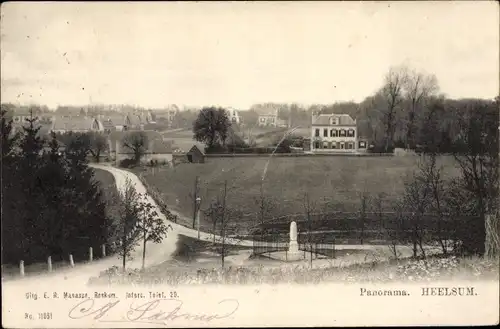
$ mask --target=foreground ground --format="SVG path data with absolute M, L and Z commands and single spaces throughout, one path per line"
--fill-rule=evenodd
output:
M 304 212 L 304 197 L 307 192 L 311 202 L 312 212 L 331 211 L 359 211 L 360 195 L 365 190 L 373 197 L 381 193 L 386 194 L 383 206 L 386 210 L 392 210 L 390 206 L 403 192 L 405 179 L 417 168 L 418 157 L 271 157 L 231 158 L 208 158 L 205 164 L 183 164 L 175 167 L 151 170 L 143 168 L 136 171 L 141 173 L 149 185 L 161 193 L 161 198 L 172 208 L 188 217 L 193 217 L 193 195 L 196 176 L 200 177 L 200 192 L 202 200 L 202 209 L 208 208 L 210 202 L 219 197 L 226 179 L 228 183 L 228 206 L 243 212 L 242 222 L 254 220 L 258 208 L 256 202 L 259 197 L 262 183 L 265 196 L 274 203 L 274 207 L 268 211 L 270 217 Z M 445 175 L 450 176 L 456 175 L 458 171 L 451 157 L 443 157 L 439 159 Z
M 388 248 L 379 247 L 362 250 L 340 248 L 337 252 L 335 259 L 314 259 L 312 264 L 308 261 L 285 262 L 270 259 L 264 255 L 259 257 L 251 257 L 251 250 L 243 247 L 232 248 L 225 258 L 225 268 L 221 267 L 220 249 L 209 242 L 202 242 L 186 237 L 180 236 L 172 259 L 142 271 L 130 269 L 124 274 L 116 266 L 89 280 L 90 285 L 124 284 L 128 285 L 132 283 L 141 285 L 162 284 L 174 285 L 197 284 L 268 284 L 291 283 L 321 283 L 334 282 L 353 283 L 370 282 L 374 283 L 391 282 L 414 282 L 444 280 L 486 280 L 497 281 L 499 277 L 499 260 L 489 260 L 475 257 L 463 258 L 452 256 L 433 255 L 424 260 L 413 260 L 408 258 L 410 253 L 409 248 L 401 248 L 401 256 L 407 257 L 397 260 L 391 259 Z

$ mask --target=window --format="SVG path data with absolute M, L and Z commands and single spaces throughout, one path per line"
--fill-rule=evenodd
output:
M 328 149 L 328 142 L 323 142 L 323 147 L 324 149 Z
M 359 141 L 359 148 L 363 148 L 362 149 L 366 148 L 366 142 L 364 141 Z
M 354 137 L 355 135 L 355 131 L 353 129 L 349 129 L 348 132 L 348 136 L 350 137 Z
M 320 130 L 319 129 L 315 129 L 315 137 L 319 137 L 320 135 Z
M 330 117 L 330 124 L 335 125 L 339 124 L 338 123 L 338 121 L 336 117 L 332 117 L 331 119 Z
M 332 142 L 331 145 L 331 149 L 336 149 L 336 142 Z
M 320 148 L 319 143 L 320 142 L 315 142 L 314 144 L 314 148 L 317 149 L 319 149 Z
M 344 137 L 346 136 L 346 130 L 342 129 L 339 131 L 339 136 Z
M 326 137 L 328 137 L 328 129 L 325 128 L 323 132 L 323 136 Z
M 338 135 L 338 133 L 336 129 L 332 129 L 330 132 L 330 137 L 337 137 Z

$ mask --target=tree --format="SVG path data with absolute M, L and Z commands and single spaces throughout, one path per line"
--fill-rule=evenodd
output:
M 386 102 L 386 108 L 382 111 L 383 115 L 383 121 L 385 129 L 385 134 L 384 138 L 385 142 L 385 152 L 388 152 L 392 146 L 394 139 L 394 135 L 396 130 L 398 113 L 401 104 L 404 98 L 404 89 L 407 79 L 407 69 L 403 67 L 399 68 L 391 67 L 385 78 L 384 86 L 379 92 Z
M 418 253 L 418 248 L 419 248 L 423 257 L 425 258 L 425 251 L 423 247 L 424 239 L 424 226 L 423 221 L 425 215 L 428 211 L 432 202 L 432 192 L 428 183 L 427 178 L 423 175 L 421 171 L 413 173 L 412 177 L 405 182 L 405 190 L 401 200 L 402 204 L 402 208 L 407 214 L 411 231 L 410 236 L 413 246 L 413 257 L 416 258 Z M 423 166 L 421 163 L 419 166 Z
M 92 155 L 97 163 L 99 163 L 101 154 L 106 150 L 108 145 L 107 144 L 105 137 L 101 134 L 93 132 L 89 134 L 89 151 Z
M 309 193 L 304 193 L 303 207 L 304 207 L 305 214 L 308 228 L 307 227 L 308 237 L 308 242 L 310 250 L 310 265 L 312 269 L 313 252 L 312 237 L 312 213 L 314 212 L 315 204 L 310 201 Z
M 231 124 L 226 111 L 222 108 L 210 107 L 205 107 L 200 111 L 196 120 L 194 121 L 193 126 L 194 140 L 205 143 L 207 149 L 213 149 L 218 146 L 225 146 L 229 128 Z
M 142 269 L 145 269 L 146 243 L 149 241 L 156 243 L 161 243 L 166 236 L 169 229 L 172 230 L 172 226 L 166 223 L 163 219 L 159 218 L 157 213 L 152 204 L 148 202 L 146 196 L 138 195 L 138 198 L 143 200 L 138 202 L 138 210 L 139 218 L 137 222 L 137 229 L 142 236 L 143 249 L 142 258 Z M 173 215 L 169 211 L 166 215 L 171 219 Z
M 409 103 L 407 111 L 406 147 L 411 148 L 415 146 L 415 142 L 414 138 L 416 126 L 415 125 L 420 105 L 424 102 L 427 97 L 436 93 L 439 89 L 437 79 L 434 75 L 429 75 L 413 70 L 407 76 L 404 85 L 406 97 Z
M 258 227 L 259 225 L 263 225 L 270 217 L 271 212 L 276 208 L 276 204 L 273 199 L 265 196 L 264 191 L 264 182 L 261 180 L 260 192 L 259 197 L 255 199 L 255 203 L 258 208 L 257 216 L 256 217 L 258 221 L 254 226 L 254 229 Z M 263 231 L 262 227 L 260 231 L 263 235 Z
M 117 240 L 119 244 L 118 254 L 122 259 L 123 272 L 125 271 L 127 258 L 131 258 L 133 252 L 139 241 L 141 232 L 138 223 L 140 216 L 141 209 L 139 205 L 139 195 L 132 184 L 130 180 L 127 179 L 124 190 L 120 194 L 120 200 L 119 217 L 115 227 L 116 231 Z
M 230 208 L 227 203 L 227 194 L 228 192 L 227 181 L 224 182 L 224 187 L 221 194 L 220 194 L 215 202 L 213 202 L 213 214 L 218 217 L 215 221 L 218 228 L 219 238 L 218 243 L 219 241 L 220 246 L 218 251 L 221 257 L 221 265 L 223 269 L 225 265 L 225 258 L 228 254 L 230 250 L 230 246 L 227 242 L 228 236 L 233 230 L 233 225 L 235 220 L 242 217 L 241 211 Z
M 463 100 L 457 106 L 465 107 L 464 115 L 458 118 L 460 130 L 454 152 L 454 157 L 461 170 L 461 184 L 463 189 L 467 191 L 472 198 L 472 208 L 469 213 L 478 217 L 472 225 L 470 233 L 463 237 L 463 253 L 483 254 L 485 250 L 485 222 L 487 214 L 496 214 L 498 210 L 499 175 L 498 170 L 499 165 L 498 122 L 498 103 L 489 101 Z
M 147 135 L 143 132 L 138 131 L 136 132 L 131 132 L 124 136 L 123 141 L 123 145 L 133 153 L 133 160 L 135 164 L 140 163 L 141 158 L 146 152 L 148 145 L 148 139 Z

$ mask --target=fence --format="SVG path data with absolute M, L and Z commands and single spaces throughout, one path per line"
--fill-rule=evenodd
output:
M 312 214 L 309 221 L 301 214 L 282 217 L 259 225 L 252 233 L 256 236 L 262 236 L 261 240 L 266 239 L 271 243 L 275 241 L 286 242 L 291 221 L 296 221 L 300 239 L 306 236 L 308 242 L 314 244 L 374 244 L 407 243 L 414 241 L 416 234 L 425 244 L 443 240 L 459 242 L 469 238 L 481 240 L 481 235 L 484 235 L 484 221 L 478 216 L 459 216 L 428 214 L 419 215 L 412 213 L 367 213 L 363 214 L 357 213 L 334 212 L 330 213 Z
M 90 247 L 86 248 L 86 252 L 82 252 L 83 248 L 77 251 L 68 254 L 67 259 L 63 259 L 60 255 L 54 258 L 52 255 L 47 256 L 45 263 L 41 263 L 25 264 L 24 260 L 19 260 L 19 267 L 18 271 L 9 271 L 2 266 L 2 275 L 9 276 L 19 276 L 23 277 L 28 274 L 39 274 L 45 272 L 49 273 L 57 270 L 75 267 L 75 264 L 82 263 L 88 264 L 94 261 L 105 257 L 114 253 L 116 247 L 113 243 L 109 245 L 103 244 L 97 248 Z

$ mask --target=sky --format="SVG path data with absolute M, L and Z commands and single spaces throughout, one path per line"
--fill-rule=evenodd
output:
M 54 108 L 59 105 L 110 104 L 125 104 L 149 107 L 163 107 L 169 104 L 230 106 L 242 109 L 261 102 L 333 103 L 343 101 L 361 101 L 382 86 L 384 76 L 391 66 L 405 65 L 437 76 L 441 91 L 451 98 L 473 97 L 492 98 L 499 94 L 499 6 L 494 2 L 416 2 L 246 2 L 224 3 L 213 2 L 73 3 L 1 3 L 1 101 L 23 104 L 44 104 Z

